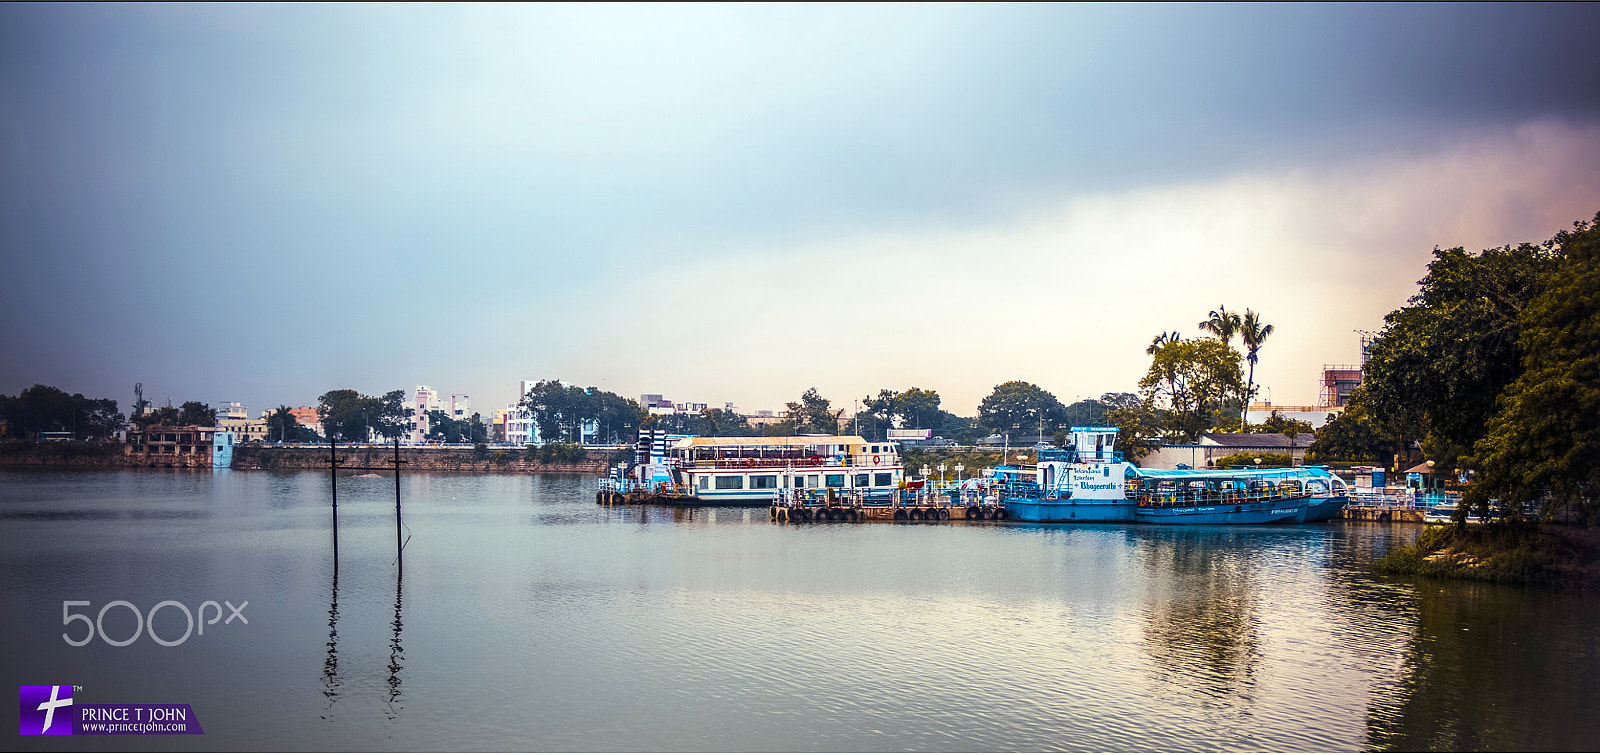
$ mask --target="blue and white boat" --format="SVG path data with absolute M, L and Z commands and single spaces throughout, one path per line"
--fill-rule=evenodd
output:
M 1068 448 L 1040 450 L 1038 464 L 1031 470 L 1007 467 L 995 469 L 994 476 L 1010 519 L 1032 522 L 1140 522 L 1170 524 L 1277 524 L 1327 520 L 1335 517 L 1348 500 L 1348 485 L 1324 467 L 1217 470 L 1145 470 L 1127 462 L 1114 450 L 1117 427 L 1073 427 Z
M 1117 427 L 1073 427 L 1070 444 L 1066 449 L 1040 449 L 1032 480 L 1014 478 L 1008 479 L 1001 468 L 995 471 L 1008 518 L 1029 522 L 1134 522 L 1137 503 L 1127 496 L 1127 479 L 1138 470 L 1114 451 Z

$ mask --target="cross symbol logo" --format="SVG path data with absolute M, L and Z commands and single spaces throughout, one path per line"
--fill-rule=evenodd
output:
M 74 701 L 71 695 L 73 688 L 69 686 L 22 686 L 20 690 L 22 699 L 21 734 L 28 735 L 72 734 L 71 712 Z M 63 719 L 59 727 L 55 726 L 55 718 L 56 708 L 68 708 L 63 713 Z M 66 697 L 62 697 L 64 689 Z

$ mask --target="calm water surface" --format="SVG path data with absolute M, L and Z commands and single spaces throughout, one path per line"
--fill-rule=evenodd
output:
M 404 573 L 396 562 L 392 478 L 340 478 L 339 561 L 335 571 L 326 473 L 131 471 L 0 471 L 0 563 L 6 684 L 80 684 L 79 702 L 189 703 L 207 732 L 204 736 L 26 738 L 7 723 L 10 749 L 899 751 L 1126 750 L 1600 750 L 1600 603 L 1593 595 L 1373 576 L 1371 561 L 1417 535 L 1416 526 L 1356 523 L 1286 527 L 1029 526 L 1009 523 L 772 525 L 763 510 L 606 509 L 593 505 L 593 481 L 571 477 L 416 475 L 405 477 Z M 247 623 L 218 624 L 172 648 L 143 637 L 126 647 L 66 645 L 62 600 L 128 601 L 146 611 L 163 600 L 248 602 Z M 103 624 L 114 639 L 134 633 L 132 614 L 112 608 Z M 163 638 L 183 635 L 183 614 L 165 608 L 154 621 Z

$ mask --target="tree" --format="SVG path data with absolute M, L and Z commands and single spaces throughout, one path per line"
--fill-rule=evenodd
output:
M 585 422 L 593 420 L 601 440 L 625 441 L 635 435 L 647 416 L 635 401 L 592 387 L 585 389 L 565 384 L 556 379 L 539 381 L 522 399 L 521 406 L 531 413 L 543 439 L 549 441 L 581 442 Z
M 1200 434 L 1218 423 L 1224 410 L 1224 401 L 1242 391 L 1239 353 L 1220 339 L 1178 340 L 1161 348 L 1152 358 L 1151 367 L 1139 384 L 1147 402 L 1167 412 L 1162 416 L 1166 438 L 1187 443 L 1197 442 Z
M 833 411 L 829 400 L 821 396 L 813 386 L 807 389 L 797 402 L 787 402 L 788 418 L 789 434 L 814 434 L 837 435 L 839 431 L 838 421 L 844 410 Z
M 1231 340 L 1240 330 L 1243 324 L 1242 319 L 1237 313 L 1228 311 L 1224 306 L 1219 305 L 1219 308 L 1210 312 L 1208 320 L 1202 321 L 1197 325 L 1204 331 L 1212 334 L 1225 345 L 1231 346 Z
M 1147 347 L 1146 351 L 1147 355 L 1153 355 L 1162 347 L 1170 343 L 1181 340 L 1179 332 L 1174 330 L 1157 334 L 1152 340 L 1151 344 Z
M 398 437 L 407 427 L 408 413 L 404 405 L 404 390 L 389 391 L 380 397 L 365 396 L 352 389 L 340 389 L 327 392 L 318 398 L 318 413 L 328 437 L 353 442 L 369 441 L 369 428 L 388 438 Z
M 1548 282 L 1518 315 L 1518 350 L 1523 356 L 1522 371 L 1504 390 L 1484 432 L 1461 463 L 1474 469 L 1478 480 L 1465 500 L 1484 515 L 1491 496 L 1510 503 L 1501 510 L 1508 516 L 1518 512 L 1521 503 L 1545 499 L 1547 516 L 1560 506 L 1571 506 L 1592 526 L 1600 516 L 1600 215 L 1591 222 L 1581 222 L 1551 240 L 1560 262 L 1550 270 Z
M 1364 399 L 1374 415 L 1412 439 L 1423 438 L 1427 456 L 1448 469 L 1483 436 L 1499 395 L 1520 375 L 1523 355 L 1519 345 L 1522 312 L 1547 286 L 1560 261 L 1553 240 L 1541 246 L 1526 243 L 1470 254 L 1461 248 L 1437 250 L 1418 291 L 1403 308 L 1386 315 L 1384 331 L 1373 342 L 1363 372 Z
M 1245 424 L 1248 410 L 1248 405 L 1254 394 L 1253 383 L 1253 374 L 1258 358 L 1258 354 L 1264 342 L 1274 332 L 1274 326 L 1263 322 L 1259 314 L 1247 308 L 1240 322 L 1238 331 L 1246 351 L 1246 357 L 1249 367 L 1245 393 L 1242 398 L 1243 406 L 1240 417 L 1241 426 Z
M 269 415 L 268 424 L 268 438 L 276 430 L 279 442 L 288 442 L 296 436 L 295 429 L 299 424 L 292 412 L 291 408 L 285 405 L 280 405 Z
M 1109 424 L 1108 413 L 1117 408 L 1135 407 L 1143 401 L 1134 393 L 1104 393 L 1097 399 L 1085 399 L 1066 406 L 1062 414 L 1061 423 L 1063 427 L 1102 426 Z
M 207 406 L 205 403 L 196 401 L 186 401 L 180 406 L 178 424 L 182 426 L 193 426 L 210 427 L 216 425 L 216 410 Z
M 1162 412 L 1156 408 L 1152 402 L 1145 400 L 1137 400 L 1132 402 L 1120 401 L 1106 411 L 1105 420 L 1107 425 L 1118 427 L 1117 450 L 1128 460 L 1136 462 L 1162 445 Z M 1132 394 L 1106 394 L 1120 396 L 1129 396 Z
M 744 417 L 734 412 L 721 409 L 708 408 L 698 415 L 698 425 L 696 434 L 712 437 L 738 437 L 753 436 L 755 431 Z
M 857 429 L 869 439 L 882 440 L 887 437 L 887 430 L 896 427 L 906 427 L 939 431 L 955 431 L 964 427 L 967 422 L 941 408 L 941 399 L 936 391 L 914 387 L 898 392 L 888 389 L 880 389 L 877 396 L 864 399 L 862 412 L 857 415 Z
M 1396 450 L 1394 443 L 1374 420 L 1363 406 L 1353 403 L 1341 413 L 1328 415 L 1328 420 L 1316 434 L 1316 438 L 1308 449 L 1308 457 L 1320 463 L 1340 461 L 1366 461 L 1386 464 Z
M 1274 409 L 1263 423 L 1255 427 L 1258 431 L 1266 433 L 1280 433 L 1293 440 L 1297 435 L 1305 433 L 1313 433 L 1314 429 L 1310 422 L 1284 417 L 1278 410 Z
M 136 419 L 136 423 L 142 429 L 152 426 L 175 426 L 180 425 L 180 411 L 176 408 L 168 406 L 166 407 L 159 407 L 144 414 Z
M 78 440 L 108 438 L 126 425 L 125 420 L 113 399 L 90 399 L 80 394 L 69 394 L 54 387 L 37 384 L 12 397 L 0 396 L 0 417 L 9 436 L 20 438 L 33 437 L 42 432 L 68 432 Z
M 1033 384 L 1022 381 L 1010 381 L 996 386 L 992 392 L 979 405 L 979 423 L 997 432 L 1012 433 L 1016 437 L 1030 431 L 1043 434 L 1051 434 L 1060 426 L 1066 409 L 1054 395 Z

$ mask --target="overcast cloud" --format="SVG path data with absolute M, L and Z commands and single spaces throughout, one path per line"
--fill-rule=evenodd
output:
M 0 393 L 41 382 L 126 403 L 137 380 L 157 399 L 244 400 L 254 411 L 349 386 L 370 393 L 422 384 L 472 394 L 480 411 L 511 401 L 518 378 L 559 377 L 616 391 L 773 409 L 811 384 L 841 403 L 884 387 L 934 387 L 964 414 L 998 381 L 1031 379 L 1065 398 L 1133 388 L 1152 334 L 1193 327 L 1216 304 L 1260 309 L 1278 328 L 1257 372 L 1278 403 L 1311 403 L 1321 363 L 1355 361 L 1355 328 L 1373 329 L 1411 294 L 1434 245 L 1480 247 L 1539 240 L 1600 208 L 1600 61 L 1589 50 L 1600 24 L 1595 6 L 369 6 L 6 6 L 0 7 L 0 301 Z

